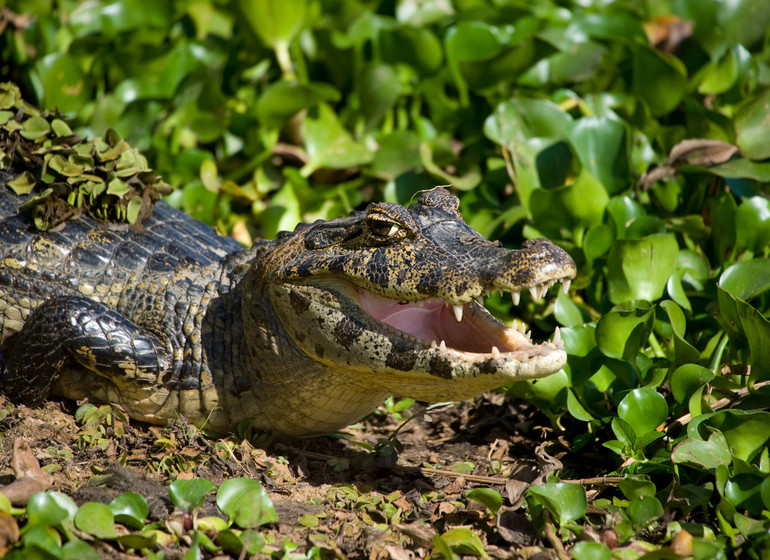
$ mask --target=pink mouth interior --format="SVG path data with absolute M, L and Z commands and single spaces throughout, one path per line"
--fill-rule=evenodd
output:
M 458 323 L 452 311 L 442 300 L 437 298 L 425 301 L 422 307 L 414 303 L 402 304 L 397 301 L 385 298 L 361 289 L 358 294 L 361 308 L 374 318 L 388 325 L 418 338 L 428 343 L 435 341 L 438 345 L 443 340 L 448 348 L 467 352 L 490 353 L 492 346 L 497 346 L 502 353 L 516 350 L 506 333 L 511 330 L 501 325 L 496 325 L 491 321 L 478 321 L 469 310 L 469 306 L 465 306 L 463 320 Z

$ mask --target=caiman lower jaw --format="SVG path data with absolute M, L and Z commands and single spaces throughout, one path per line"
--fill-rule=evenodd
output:
M 557 350 L 563 350 L 563 344 L 557 327 L 552 341 L 534 344 L 529 333 L 508 327 L 489 313 L 481 304 L 474 302 L 462 306 L 462 312 L 458 313 L 457 306 L 449 305 L 440 298 L 404 303 L 377 295 L 360 288 L 356 294 L 360 308 L 373 318 L 406 335 L 422 347 L 453 355 L 467 361 L 478 362 L 489 360 L 526 359 Z

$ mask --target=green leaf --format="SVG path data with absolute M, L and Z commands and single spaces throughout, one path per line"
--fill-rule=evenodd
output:
M 587 502 L 585 490 L 581 484 L 549 482 L 543 485 L 530 486 L 529 493 L 551 513 L 560 525 L 581 519 L 587 512 Z
M 662 296 L 669 278 L 676 270 L 679 249 L 675 234 L 654 234 L 641 239 L 615 241 L 608 257 L 609 298 L 614 304 L 637 300 L 654 301 Z
M 639 388 L 633 390 L 626 395 L 618 405 L 618 417 L 628 423 L 634 431 L 638 438 L 650 432 L 654 432 L 667 419 L 669 410 L 665 398 L 652 388 Z
M 742 510 L 747 510 L 750 515 L 757 515 L 761 514 L 763 507 L 761 494 L 762 484 L 767 478 L 750 473 L 740 473 L 730 478 L 725 485 L 724 496 L 731 505 L 737 509 Z
M 629 517 L 634 524 L 639 527 L 646 527 L 661 517 L 662 517 L 664 512 L 663 507 L 659 500 L 653 496 L 640 496 L 631 500 L 628 506 L 627 510 Z
M 367 128 L 373 128 L 380 123 L 388 111 L 393 108 L 402 91 L 398 73 L 394 67 L 384 64 L 377 64 L 365 68 L 361 75 L 359 92 L 361 100 L 361 107 L 364 115 Z
M 499 492 L 489 488 L 476 488 L 469 491 L 464 494 L 466 498 L 474 500 L 480 503 L 489 509 L 491 513 L 496 515 L 502 505 L 502 497 Z
M 452 550 L 448 543 L 439 535 L 434 535 L 432 538 L 432 543 L 435 551 L 439 553 L 444 560 L 458 560 L 457 556 Z
M 441 539 L 456 553 L 462 555 L 469 555 L 486 558 L 487 556 L 480 538 L 472 530 L 465 528 L 459 527 L 450 529 L 441 535 Z
M 750 462 L 761 453 L 766 443 L 770 438 L 770 431 L 766 429 L 770 422 L 770 412 L 764 411 L 745 411 L 737 409 L 728 409 L 702 415 L 693 419 L 688 427 L 688 435 L 695 439 L 703 439 L 701 432 L 708 433 L 707 430 L 714 429 L 718 430 L 723 434 L 734 457 L 743 461 Z
M 283 80 L 269 85 L 256 101 L 256 113 L 262 125 L 267 128 L 280 128 L 293 116 L 300 111 L 314 106 L 318 103 L 324 101 L 334 102 L 339 100 L 340 96 L 339 92 L 328 84 L 318 83 L 300 84 L 295 81 Z
M 183 480 L 179 479 L 172 482 L 169 487 L 169 492 L 171 499 L 175 506 L 184 511 L 190 511 L 202 506 L 207 496 L 216 488 L 212 482 L 207 479 L 198 478 L 190 480 Z
M 735 121 L 736 137 L 736 143 L 740 146 L 742 155 L 747 158 L 755 160 L 762 160 L 770 157 L 770 144 L 766 141 L 770 133 L 770 88 L 758 95 L 750 97 L 746 102 L 737 112 Z
M 604 315 L 597 324 L 595 333 L 597 346 L 601 352 L 607 356 L 632 362 L 639 350 L 646 342 L 652 329 L 654 318 L 654 313 L 652 309 L 644 309 L 638 308 L 630 312 L 613 311 Z
M 63 112 L 72 112 L 81 109 L 92 97 L 90 84 L 80 65 L 80 61 L 74 56 L 64 53 L 52 53 L 38 60 L 34 68 L 34 72 L 39 81 L 41 98 L 44 107 L 51 109 L 57 109 Z
M 719 279 L 719 287 L 735 298 L 748 302 L 770 289 L 770 262 L 766 259 L 753 259 L 734 264 L 723 272 Z
M 697 389 L 708 383 L 716 377 L 716 374 L 711 370 L 694 363 L 688 363 L 677 368 L 671 375 L 671 387 L 673 395 L 676 401 L 682 404 L 686 403 Z
M 562 325 L 568 327 L 580 327 L 584 322 L 582 312 L 576 303 L 569 298 L 569 296 L 561 291 L 559 291 L 554 308 L 554 315 L 557 321 Z
M 34 189 L 36 182 L 33 175 L 28 171 L 24 171 L 14 179 L 7 182 L 7 186 L 11 188 L 16 194 L 20 195 L 29 194 Z
M 673 448 L 671 456 L 672 462 L 689 466 L 700 469 L 713 471 L 721 465 L 728 466 L 732 463 L 732 455 L 726 439 L 720 431 L 714 431 L 706 441 L 688 436 Z
M 318 168 L 342 169 L 365 164 L 372 161 L 373 155 L 366 147 L 354 140 L 348 131 L 344 128 L 331 108 L 323 102 L 309 110 L 305 123 L 305 144 L 309 159 L 307 164 L 301 170 L 302 176 L 308 177 Z
M 687 88 L 686 70 L 681 60 L 664 54 L 658 50 L 648 46 L 636 45 L 633 57 L 633 75 L 631 91 L 647 103 L 653 116 L 660 116 L 671 112 L 682 100 Z
M 62 558 L 63 556 L 61 537 L 57 531 L 50 527 L 39 525 L 32 526 L 24 535 L 23 539 L 25 554 L 21 557 L 26 558 L 31 556 L 43 559 L 56 558 Z
M 611 550 L 605 545 L 598 542 L 580 541 L 575 544 L 571 551 L 573 560 L 611 560 L 612 556 Z
M 74 540 L 64 544 L 61 550 L 63 560 L 100 560 L 104 556 L 88 544 L 79 540 Z
M 277 2 L 270 0 L 238 0 L 239 5 L 250 27 L 265 44 L 273 48 L 282 43 L 287 44 L 292 41 L 304 26 L 308 4 L 307 0 L 282 0 Z
M 609 194 L 616 194 L 629 186 L 629 165 L 626 141 L 626 127 L 618 120 L 605 117 L 591 116 L 580 119 L 574 123 L 569 134 L 569 139 L 583 166 L 591 175 L 599 181 Z
M 133 529 L 141 529 L 146 518 L 149 512 L 148 504 L 140 494 L 132 492 L 126 492 L 116 497 L 109 505 L 109 507 L 116 521 L 125 525 Z
M 445 36 L 445 47 L 449 69 L 459 91 L 462 105 L 467 106 L 469 101 L 466 82 L 460 71 L 460 62 L 488 59 L 499 53 L 502 47 L 493 28 L 481 21 L 471 21 L 462 21 L 448 30 Z
M 23 128 L 19 134 L 23 137 L 30 140 L 36 140 L 50 133 L 51 127 L 47 120 L 38 116 L 33 116 L 23 122 Z
M 647 480 L 632 478 L 627 478 L 619 482 L 619 487 L 623 493 L 624 496 L 629 500 L 644 496 L 654 496 L 657 491 L 655 484 Z
M 74 520 L 75 527 L 84 532 L 101 539 L 113 539 L 117 537 L 114 525 L 114 517 L 109 507 L 105 504 L 94 502 L 87 502 L 80 507 L 75 515 Z
M 217 504 L 221 511 L 229 517 L 231 522 L 245 529 L 255 528 L 265 524 L 278 522 L 278 517 L 271 501 L 262 485 L 251 479 L 237 478 L 227 480 L 221 485 L 217 494 Z
M 736 252 L 739 253 L 746 249 L 760 256 L 770 243 L 770 201 L 766 198 L 757 196 L 744 199 L 738 209 L 735 216 L 736 228 Z
M 52 526 L 58 525 L 69 517 L 69 512 L 58 504 L 56 498 L 50 493 L 41 492 L 33 495 L 29 500 L 27 504 L 28 525 L 31 526 L 39 525 Z

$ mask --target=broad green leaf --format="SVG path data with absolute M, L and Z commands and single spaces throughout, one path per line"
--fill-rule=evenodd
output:
M 584 240 L 584 253 L 589 260 L 594 260 L 603 256 L 609 251 L 612 246 L 615 239 L 614 233 L 611 227 L 605 224 L 599 224 L 587 230 Z
M 661 517 L 664 513 L 663 507 L 659 500 L 653 496 L 641 496 L 631 500 L 628 506 L 627 510 L 629 517 L 634 524 L 639 527 L 646 527 Z
M 688 427 L 688 435 L 695 439 L 703 439 L 709 428 L 717 429 L 723 434 L 728 443 L 732 455 L 738 459 L 749 462 L 759 455 L 770 438 L 770 432 L 767 428 L 770 423 L 770 412 L 764 411 L 745 411 L 737 409 L 728 409 L 702 415 L 693 419 Z
M 491 513 L 496 515 L 502 505 L 502 497 L 499 492 L 489 488 L 476 488 L 469 491 L 464 494 L 466 498 L 476 501 L 487 507 Z
M 198 479 L 186 480 L 179 479 L 172 482 L 169 487 L 169 492 L 171 499 L 175 506 L 184 511 L 190 511 L 202 506 L 207 496 L 216 488 L 212 482 L 207 479 L 197 478 Z
M 61 535 L 51 527 L 40 525 L 34 525 L 24 535 L 22 540 L 26 554 L 21 557 L 26 558 L 31 556 L 43 559 L 54 558 L 62 558 L 63 556 Z
M 719 286 L 733 297 L 747 302 L 751 300 L 770 289 L 770 262 L 766 259 L 751 259 L 753 260 L 744 261 L 733 265 L 723 272 L 719 279 Z
M 736 224 L 736 252 L 740 253 L 743 250 L 748 250 L 759 256 L 765 251 L 770 243 L 770 201 L 764 197 L 756 196 L 744 199 L 738 208 L 735 218 Z
M 132 492 L 126 492 L 116 497 L 109 505 L 110 510 L 113 514 L 116 521 L 125 525 L 133 529 L 141 529 L 146 518 L 149 512 L 148 504 L 140 494 Z
M 671 387 L 673 395 L 676 401 L 682 404 L 686 403 L 695 391 L 700 387 L 711 381 L 717 375 L 711 370 L 703 367 L 695 363 L 690 363 L 679 366 L 671 375 Z
M 448 543 L 439 535 L 434 535 L 432 538 L 432 542 L 434 549 L 434 551 L 439 553 L 444 560 L 458 560 L 458 556 L 454 553 Z
M 675 234 L 657 234 L 634 240 L 618 240 L 614 243 L 609 255 L 608 262 L 609 298 L 614 304 L 637 300 L 654 301 L 662 296 L 668 280 L 676 269 L 679 249 Z
M 33 116 L 23 122 L 23 127 L 19 134 L 23 137 L 29 140 L 36 140 L 50 133 L 51 127 L 47 120 L 38 116 Z
M 58 525 L 69 517 L 69 512 L 58 504 L 56 498 L 49 493 L 43 492 L 34 494 L 28 501 L 27 508 L 28 522 L 29 526 L 41 525 L 50 526 Z
M 638 438 L 655 431 L 667 419 L 669 410 L 665 398 L 652 388 L 639 388 L 633 390 L 626 395 L 618 405 L 618 417 L 630 425 Z
M 20 195 L 29 194 L 34 189 L 36 182 L 33 175 L 28 171 L 24 171 L 15 178 L 7 182 L 7 186 L 11 188 L 16 194 Z
M 623 311 L 609 312 L 602 317 L 597 324 L 595 333 L 597 345 L 600 351 L 607 356 L 632 362 L 640 348 L 645 344 L 653 326 L 654 314 L 653 309 L 643 309 L 639 308 L 629 312 Z
M 599 542 L 584 541 L 580 541 L 575 544 L 571 551 L 572 557 L 575 560 L 611 560 L 612 556 L 611 550 L 604 544 Z
M 716 94 L 723 93 L 729 90 L 742 80 L 751 65 L 751 54 L 741 45 L 735 45 L 723 53 L 720 58 L 711 62 L 703 78 L 698 87 L 698 91 L 703 94 Z
M 502 48 L 495 32 L 489 25 L 481 21 L 474 21 L 463 21 L 452 27 L 445 34 L 445 47 L 449 69 L 460 93 L 461 102 L 464 106 L 468 105 L 467 85 L 460 71 L 460 63 L 464 61 L 470 61 L 487 59 L 497 54 Z
M 294 115 L 301 110 L 309 108 L 322 101 L 338 101 L 340 96 L 339 92 L 328 84 L 320 83 L 300 84 L 295 81 L 283 80 L 269 85 L 256 101 L 256 113 L 262 125 L 268 128 L 280 128 Z
M 280 44 L 289 44 L 304 27 L 308 4 L 307 0 L 238 0 L 238 3 L 247 22 L 251 28 L 266 45 L 275 48 Z
M 733 507 L 740 510 L 747 510 L 750 515 L 757 515 L 761 514 L 763 507 L 761 494 L 762 484 L 766 477 L 764 477 L 749 473 L 740 473 L 730 478 L 725 485 L 724 496 Z
M 568 523 L 582 518 L 587 513 L 587 501 L 584 487 L 579 484 L 550 482 L 543 485 L 530 486 L 529 493 L 551 513 L 560 524 Z
M 756 381 L 770 378 L 770 347 L 767 343 L 770 338 L 770 321 L 758 310 L 744 301 L 733 296 L 720 286 L 717 290 L 717 296 L 720 312 L 718 319 L 725 330 L 739 346 L 747 346 L 750 350 L 751 380 Z
M 619 487 L 625 497 L 629 500 L 645 496 L 654 496 L 657 491 L 655 484 L 648 480 L 631 478 L 626 478 L 619 482 Z
M 631 91 L 647 103 L 653 116 L 660 116 L 671 112 L 681 101 L 687 89 L 686 69 L 681 60 L 663 53 L 651 47 L 636 44 L 633 57 L 633 75 Z
M 396 131 L 379 139 L 379 147 L 376 152 L 371 167 L 372 172 L 379 177 L 386 180 L 394 180 L 399 176 L 420 166 L 421 162 L 419 151 L 419 138 L 411 131 Z
M 620 121 L 606 117 L 588 116 L 578 120 L 573 125 L 569 134 L 569 139 L 583 166 L 591 175 L 599 181 L 609 194 L 616 194 L 629 186 L 629 165 L 627 149 L 626 128 Z
M 561 325 L 568 327 L 579 327 L 584 323 L 583 316 L 580 309 L 576 303 L 569 298 L 569 296 L 560 291 L 559 291 L 554 308 L 554 316 Z
M 231 522 L 245 529 L 255 528 L 265 524 L 278 522 L 278 517 L 271 501 L 262 485 L 251 479 L 238 478 L 226 480 L 220 487 L 216 499 L 220 510 L 228 516 Z
M 770 157 L 770 145 L 767 141 L 770 130 L 770 89 L 766 89 L 762 94 L 749 98 L 745 104 L 738 111 L 735 122 L 736 132 L 736 142 L 740 146 L 742 155 L 747 158 L 755 160 L 762 160 Z
M 64 560 L 99 560 L 103 558 L 103 554 L 95 549 L 84 541 L 74 540 L 64 544 L 61 550 L 62 554 L 61 558 Z
M 487 557 L 484 547 L 478 535 L 470 529 L 461 527 L 450 529 L 441 535 L 441 539 L 456 553 L 462 555 L 470 555 L 480 557 Z
M 380 123 L 388 111 L 392 109 L 402 91 L 401 85 L 398 73 L 394 67 L 386 64 L 371 65 L 364 69 L 360 78 L 359 92 L 362 110 L 364 115 L 367 128 L 373 128 Z
M 673 331 L 672 335 L 674 342 L 674 366 L 698 361 L 700 357 L 700 352 L 688 342 L 685 340 L 686 318 L 680 307 L 674 302 L 670 300 L 664 300 L 659 305 L 667 313 Z
M 714 470 L 721 465 L 728 466 L 732 463 L 732 455 L 726 439 L 720 431 L 714 431 L 706 441 L 689 436 L 675 446 L 670 457 L 674 463 L 681 464 L 704 470 Z
M 108 506 L 104 504 L 95 502 L 85 502 L 78 510 L 74 518 L 74 523 L 76 528 L 97 538 L 104 539 L 113 539 L 117 537 L 115 530 L 113 514 Z
M 406 26 L 379 33 L 383 61 L 393 64 L 406 64 L 412 66 L 423 75 L 428 75 L 437 71 L 442 67 L 443 59 L 443 49 L 441 41 L 430 29 Z
M 63 112 L 72 112 L 81 109 L 92 97 L 90 84 L 77 58 L 69 54 L 63 53 L 53 53 L 39 59 L 35 65 L 34 70 L 41 87 L 40 95 L 44 106 L 50 109 L 57 109 Z
M 601 224 L 609 198 L 607 192 L 599 181 L 588 171 L 584 168 L 573 183 L 566 189 L 563 195 L 565 206 L 578 224 L 587 227 L 595 226 Z
M 349 132 L 345 129 L 332 109 L 326 103 L 321 103 L 309 110 L 305 123 L 305 144 L 309 159 L 308 163 L 302 168 L 301 172 L 304 177 L 310 176 L 316 169 L 324 167 L 334 169 L 342 169 L 370 163 L 374 156 L 364 145 L 355 141 Z

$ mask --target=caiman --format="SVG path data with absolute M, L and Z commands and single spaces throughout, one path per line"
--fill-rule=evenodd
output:
M 161 201 L 139 231 L 104 224 L 85 214 L 67 221 L 54 231 L 38 232 L 28 212 L 18 210 L 31 195 L 18 195 L 5 186 L 10 175 L 0 172 L 0 381 L 4 393 L 15 402 L 38 404 L 50 394 L 76 400 L 117 404 L 132 418 L 158 425 L 182 415 L 194 424 L 218 432 L 232 431 L 244 419 L 257 428 L 298 436 L 327 433 L 356 422 L 393 394 L 433 402 L 465 399 L 514 380 L 543 377 L 559 370 L 567 359 L 557 330 L 552 340 L 534 344 L 528 334 L 507 326 L 486 311 L 482 299 L 494 291 L 510 292 L 515 304 L 526 289 L 539 298 L 557 281 L 566 290 L 577 269 L 567 252 L 543 238 L 526 241 L 518 251 L 488 240 L 464 222 L 458 210 L 458 199 L 441 187 L 423 193 L 409 208 L 382 201 L 342 218 L 305 224 L 247 249 Z

